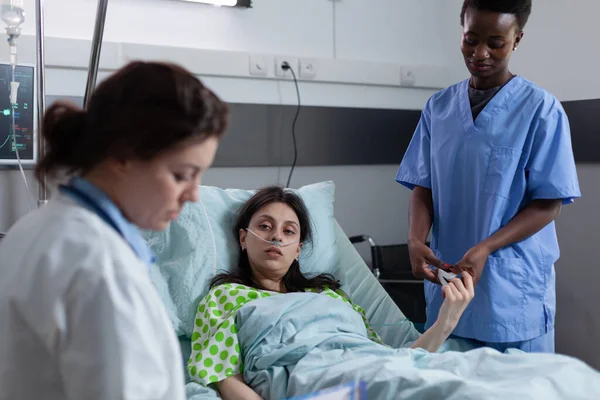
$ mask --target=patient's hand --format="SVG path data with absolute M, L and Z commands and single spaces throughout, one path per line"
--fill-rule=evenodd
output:
M 412 344 L 410 348 L 421 348 L 431 352 L 436 352 L 444 342 L 450 335 L 458 323 L 461 316 L 471 300 L 474 296 L 474 288 L 472 275 L 464 272 L 462 279 L 455 278 L 442 288 L 442 293 L 444 300 L 436 321 L 431 327 Z
M 469 274 L 464 273 L 461 281 L 457 278 L 451 280 L 447 285 L 442 288 L 442 296 L 444 296 L 444 302 L 439 312 L 437 321 L 414 342 L 410 347 L 414 349 L 419 348 L 432 352 L 438 351 L 440 347 L 450 335 L 458 323 L 462 314 L 475 294 L 473 287 L 473 277 Z
M 262 400 L 260 396 L 249 387 L 244 381 L 242 375 L 234 375 L 236 376 L 229 377 L 222 381 L 216 383 L 216 387 L 219 393 L 224 400 Z
M 442 296 L 444 297 L 444 301 L 440 309 L 438 316 L 438 321 L 443 327 L 445 331 L 447 329 L 451 331 L 455 328 L 462 314 L 474 296 L 474 288 L 473 277 L 468 273 L 462 273 L 462 280 L 457 278 L 453 279 L 446 285 L 442 289 Z

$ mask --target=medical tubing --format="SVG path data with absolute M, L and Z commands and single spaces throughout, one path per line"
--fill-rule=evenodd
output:
M 263 241 L 273 246 L 280 247 L 286 247 L 295 244 L 299 243 L 299 241 L 295 241 L 283 244 L 283 242 L 279 241 L 270 241 L 265 239 L 259 235 L 248 228 L 246 228 L 246 231 L 251 233 L 258 238 Z
M 11 65 L 10 104 L 11 102 L 11 130 L 14 148 L 22 178 L 26 187 L 30 211 L 33 209 L 30 189 L 24 171 L 17 144 L 16 135 L 16 131 L 15 110 L 17 106 L 18 83 L 15 79 L 15 73 L 17 62 L 17 47 L 14 42 L 15 38 L 13 36 L 9 36 L 10 61 Z
M 296 75 L 294 69 L 286 62 L 282 62 L 282 69 L 291 71 L 293 77 L 296 90 L 297 98 L 297 107 L 294 119 L 292 125 L 292 133 L 294 152 L 294 157 L 290 172 L 287 180 L 286 187 L 289 188 L 291 180 L 297 161 L 297 156 L 298 152 L 297 149 L 296 134 L 295 129 L 301 106 L 301 101 L 299 88 Z

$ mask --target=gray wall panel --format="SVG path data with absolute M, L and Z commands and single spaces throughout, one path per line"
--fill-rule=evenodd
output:
M 370 165 L 399 164 L 420 117 L 420 111 L 405 110 L 302 106 L 296 125 L 296 134 L 298 150 L 297 166 Z M 293 160 L 292 124 L 297 107 L 292 105 L 231 104 L 231 127 L 224 137 L 214 163 L 214 167 L 251 167 L 290 166 Z M 600 163 L 600 152 L 596 151 L 600 146 L 600 100 L 571 101 L 563 103 L 571 124 L 573 146 L 577 163 Z M 82 98 L 66 98 L 78 104 L 82 105 Z M 50 96 L 48 104 L 58 99 Z
M 573 149 L 576 161 L 580 163 L 600 163 L 600 99 L 594 99 L 592 100 L 587 100 L 564 102 L 563 106 L 569 118 L 572 135 Z

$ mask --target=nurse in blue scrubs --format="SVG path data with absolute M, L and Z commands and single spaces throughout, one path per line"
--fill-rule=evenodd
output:
M 572 203 L 580 194 L 571 143 L 569 122 L 560 102 L 548 92 L 525 78 L 514 74 L 509 69 L 510 56 L 518 49 L 532 7 L 531 0 L 465 0 L 461 14 L 463 30 L 461 48 L 470 78 L 434 94 L 426 103 L 420 121 L 397 174 L 396 181 L 412 190 L 409 221 L 409 245 L 413 274 L 424 279 L 427 304 L 427 328 L 435 321 L 443 300 L 441 287 L 435 273 L 442 262 L 454 264 L 462 271 L 471 273 L 476 283 L 475 297 L 463 315 L 454 332 L 456 336 L 473 339 L 501 351 L 511 347 L 530 352 L 554 352 L 554 326 L 556 302 L 554 263 L 560 258 L 554 222 L 563 205 Z M 431 249 L 424 244 L 431 229 Z

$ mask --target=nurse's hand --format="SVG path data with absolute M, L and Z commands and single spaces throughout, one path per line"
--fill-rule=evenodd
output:
M 456 268 L 460 271 L 469 273 L 473 278 L 473 284 L 476 285 L 480 278 L 484 267 L 490 254 L 489 250 L 485 246 L 481 245 L 477 245 L 469 250 L 464 256 L 461 261 L 456 264 Z
M 452 331 L 456 326 L 464 311 L 474 296 L 474 285 L 472 276 L 469 274 L 463 274 L 461 279 L 455 278 L 442 288 L 442 294 L 444 301 L 440 309 L 438 316 L 437 323 L 441 324 L 446 331 Z
M 437 268 L 443 268 L 444 263 L 440 260 L 436 258 L 432 250 L 423 242 L 417 242 L 415 243 L 409 243 L 409 252 L 413 275 L 417 278 L 422 279 L 426 279 L 434 283 L 440 283 L 437 276 L 437 269 L 434 271 L 429 268 L 429 264 Z

